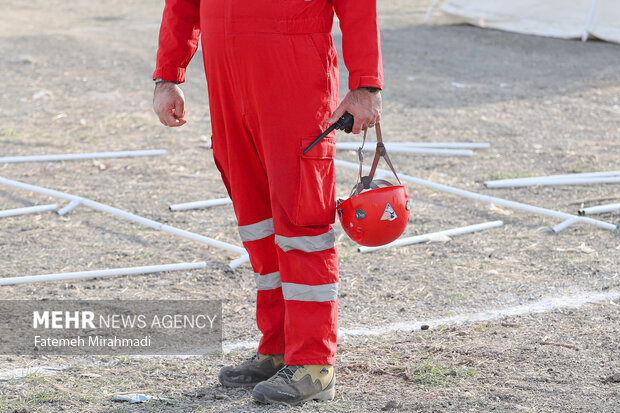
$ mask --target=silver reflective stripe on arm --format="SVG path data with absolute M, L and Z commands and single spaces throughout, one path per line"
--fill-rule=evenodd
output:
M 318 302 L 335 301 L 337 298 L 338 283 L 318 285 L 310 285 L 282 282 L 282 292 L 285 300 L 292 300 L 312 302 Z
M 242 241 L 245 242 L 253 241 L 265 238 L 275 233 L 274 232 L 273 217 L 265 220 L 258 222 L 254 224 L 239 226 L 238 228 Z
M 323 234 L 315 236 L 287 237 L 279 235 L 275 235 L 275 243 L 285 252 L 292 250 L 300 250 L 306 252 L 316 252 L 326 250 L 335 246 L 335 234 L 333 228 L 331 230 Z
M 281 287 L 280 274 L 278 271 L 273 273 L 263 275 L 255 274 L 255 278 L 257 289 L 258 291 L 271 290 Z

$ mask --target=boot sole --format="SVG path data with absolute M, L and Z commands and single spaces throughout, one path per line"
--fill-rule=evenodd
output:
M 333 400 L 335 396 L 335 386 L 333 385 L 316 394 L 300 400 L 292 402 L 286 402 L 278 400 L 274 400 L 266 396 L 265 394 L 254 391 L 252 393 L 253 398 L 257 401 L 264 404 L 284 404 L 292 406 L 296 406 L 307 402 L 313 400 L 322 401 L 326 401 Z
M 247 383 L 238 383 L 230 382 L 223 380 L 220 379 L 220 384 L 225 387 L 236 388 L 252 388 L 256 386 L 256 385 L 261 382 Z
M 246 383 L 242 383 L 232 382 L 227 380 L 219 375 L 218 374 L 218 379 L 221 385 L 222 385 L 226 387 L 239 388 L 252 388 L 256 386 L 259 383 L 267 379 L 267 378 L 264 379 L 259 381 Z
M 222 374 L 222 370 L 218 375 L 218 379 L 221 385 L 226 387 L 241 388 L 252 388 L 261 382 L 266 380 L 272 376 L 268 376 L 261 379 L 259 381 L 243 383 L 235 382 L 227 380 Z M 279 368 L 273 373 L 274 374 L 276 373 Z

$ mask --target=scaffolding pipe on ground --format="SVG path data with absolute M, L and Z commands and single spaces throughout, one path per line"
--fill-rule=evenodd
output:
M 194 233 L 167 225 L 112 207 L 84 198 L 58 191 L 53 190 L 0 177 L 0 183 L 11 186 L 74 202 L 99 211 L 106 212 L 155 229 L 167 232 L 212 246 L 240 254 L 247 254 L 247 251 L 243 248 Z
M 503 183 L 489 184 L 485 181 L 485 185 L 489 188 L 524 187 L 529 186 L 545 186 L 568 185 L 580 185 L 599 184 L 620 183 L 620 176 L 614 176 L 610 177 L 596 177 L 574 178 L 563 178 L 543 179 L 524 181 L 513 183 Z
M 363 246 L 358 248 L 358 251 L 362 253 L 367 253 L 387 248 L 406 246 L 418 243 L 428 242 L 443 236 L 447 237 L 469 233 L 485 230 L 502 226 L 503 222 L 498 220 L 479 224 L 462 227 L 436 232 L 398 239 L 388 244 L 375 247 L 369 247 Z
M 620 203 L 615 204 L 609 204 L 603 205 L 584 208 L 578 211 L 579 215 L 584 215 L 597 214 L 616 211 L 620 210 Z
M 196 209 L 205 208 L 215 206 L 225 205 L 232 204 L 232 200 L 229 198 L 220 198 L 216 199 L 206 200 L 185 203 L 172 205 L 169 206 L 170 211 L 176 211 Z
M 77 199 L 72 201 L 64 207 L 57 211 L 58 215 L 59 215 L 63 216 L 71 211 L 81 204 L 82 200 L 81 199 Z
M 466 142 L 387 142 L 388 147 L 394 147 L 398 146 L 403 147 L 427 148 L 460 149 L 484 149 L 490 147 L 490 143 Z M 354 151 L 362 144 L 354 142 L 341 142 L 338 144 L 344 145 L 343 148 L 347 147 Z M 207 142 L 204 146 L 209 149 L 213 148 L 211 142 Z
M 450 149 L 440 149 L 418 147 L 414 146 L 398 145 L 391 145 L 387 142 L 385 146 L 388 151 L 396 153 L 418 153 L 422 154 L 445 155 L 472 156 L 473 154 L 472 150 Z M 336 150 L 353 150 L 357 151 L 361 144 L 345 142 L 346 143 L 336 143 Z M 369 152 L 374 152 L 376 147 L 372 145 L 368 145 L 363 148 L 364 151 Z
M 585 217 L 581 217 L 570 214 L 539 207 L 529 205 L 518 202 L 503 199 L 480 194 L 424 180 L 406 175 L 399 174 L 399 178 L 404 181 L 430 188 L 454 194 L 460 196 L 484 202 L 495 204 L 539 214 L 567 220 L 576 218 L 578 222 L 584 222 L 602 228 L 609 230 L 615 230 L 617 226 L 609 223 Z M 359 164 L 340 160 L 335 160 L 335 164 L 355 170 L 359 170 Z M 377 169 L 378 173 L 383 176 L 391 175 L 391 172 L 381 169 Z M 364 171 L 368 172 L 370 168 L 364 165 Z
M 20 208 L 5 210 L 0 210 L 0 218 L 4 217 L 8 217 L 29 214 L 48 211 L 57 210 L 59 205 L 53 204 L 50 205 L 43 205 L 35 206 Z
M 241 265 L 245 263 L 250 261 L 249 256 L 247 254 L 243 256 L 235 260 L 234 260 L 228 264 L 229 268 L 234 270 L 235 269 Z
M 578 222 L 578 219 L 572 218 L 564 221 L 557 225 L 552 229 L 554 233 L 558 233 L 571 226 Z
M 166 154 L 166 150 L 139 150 L 137 151 L 103 152 L 95 153 L 69 154 L 60 154 L 42 155 L 24 156 L 0 157 L 0 163 L 10 163 L 58 161 L 91 159 L 114 158 L 133 157 L 154 156 Z
M 65 273 L 15 277 L 0 278 L 0 286 L 30 283 L 34 283 L 51 281 L 84 279 L 100 277 L 108 277 L 128 275 L 145 274 L 160 272 L 176 271 L 198 269 L 207 267 L 205 262 L 199 262 L 195 263 L 183 263 L 149 266 L 101 270 Z
M 484 185 L 490 188 L 514 186 L 520 185 L 518 184 L 545 181 L 552 181 L 562 179 L 600 178 L 609 177 L 620 177 L 620 171 L 608 171 L 604 172 L 597 172 L 579 173 L 559 175 L 542 176 L 534 177 L 520 178 L 485 181 Z
M 491 147 L 489 143 L 467 142 L 391 142 L 390 140 L 389 145 L 394 146 L 418 147 L 423 148 L 438 148 L 461 149 L 482 149 Z

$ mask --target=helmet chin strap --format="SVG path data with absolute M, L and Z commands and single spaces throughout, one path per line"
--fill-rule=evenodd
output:
M 375 189 L 379 187 L 379 184 L 385 185 L 386 184 L 391 185 L 388 181 L 382 180 L 373 181 L 379 160 L 383 158 L 391 169 L 399 184 L 401 184 L 401 182 L 390 159 L 382 140 L 382 136 L 380 124 L 378 121 L 375 126 L 377 142 L 375 154 L 369 175 L 365 176 L 362 175 L 364 155 L 363 156 L 363 151 L 368 129 L 364 130 L 362 145 L 358 150 L 358 157 L 360 162 L 359 175 L 359 181 L 354 188 L 350 196 L 356 195 L 367 189 Z

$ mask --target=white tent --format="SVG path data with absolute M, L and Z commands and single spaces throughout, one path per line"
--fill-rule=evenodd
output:
M 520 33 L 563 38 L 581 38 L 585 41 L 590 36 L 612 42 L 620 43 L 620 0 L 458 0 L 447 0 L 441 5 L 441 10 L 457 20 L 479 26 Z

